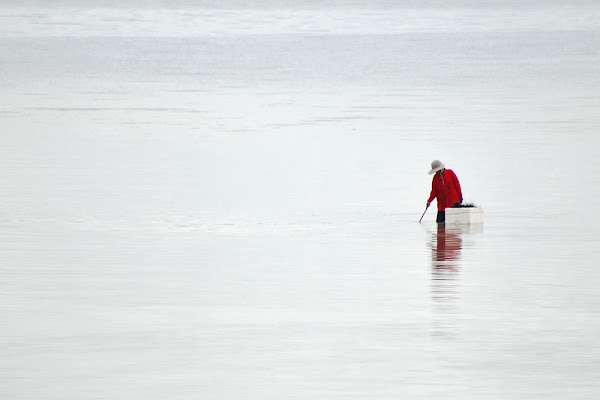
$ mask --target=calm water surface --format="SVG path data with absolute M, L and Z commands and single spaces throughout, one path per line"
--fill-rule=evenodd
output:
M 102 3 L 102 8 L 64 2 L 55 10 L 30 1 L 18 7 L 1 2 L 0 113 L 3 127 L 0 148 L 0 294 L 0 396 L 9 399 L 124 399 L 336 398 L 587 399 L 600 395 L 600 271 L 600 219 L 593 202 L 599 197 L 600 9 L 594 2 L 504 4 L 461 2 L 448 5 L 376 2 L 366 8 L 354 2 L 305 3 L 284 8 L 264 1 L 251 8 L 232 1 L 224 5 L 179 3 L 172 9 L 156 3 Z M 465 199 L 485 208 L 485 224 L 467 227 L 437 226 L 433 208 L 418 222 L 430 189 L 429 162 L 439 157 L 460 177 Z

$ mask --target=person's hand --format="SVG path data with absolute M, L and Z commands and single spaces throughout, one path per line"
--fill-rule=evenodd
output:
M 429 207 L 431 203 L 429 202 L 426 203 L 426 208 L 430 208 Z

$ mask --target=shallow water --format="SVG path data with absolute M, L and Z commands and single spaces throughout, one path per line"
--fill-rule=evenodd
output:
M 336 2 L 283 8 L 266 1 L 251 9 L 231 1 L 229 7 L 181 4 L 170 12 L 148 3 L 138 11 L 135 3 L 109 4 L 100 9 L 63 2 L 62 14 L 30 2 L 26 7 L 2 6 L 0 117 L 3 123 L 0 164 L 0 265 L 3 281 L 1 296 L 0 396 L 13 399 L 63 398 L 374 398 L 592 398 L 600 392 L 599 224 L 592 202 L 597 198 L 600 86 L 600 9 L 591 1 L 569 5 L 528 2 L 523 10 L 516 3 L 418 7 L 411 3 L 390 10 L 384 1 L 368 6 Z M 429 162 L 438 157 L 458 174 L 466 200 L 484 207 L 485 224 L 463 228 L 437 225 L 433 206 L 418 224 L 430 189 Z

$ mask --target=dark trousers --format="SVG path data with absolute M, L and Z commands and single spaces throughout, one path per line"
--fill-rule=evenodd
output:
M 438 211 L 436 219 L 437 224 L 438 223 L 444 223 L 445 221 L 445 211 Z

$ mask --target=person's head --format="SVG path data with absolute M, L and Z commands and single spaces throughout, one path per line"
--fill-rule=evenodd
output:
M 441 174 L 445 168 L 445 166 L 442 162 L 438 160 L 434 160 L 431 164 L 431 170 L 427 173 L 430 174 Z

